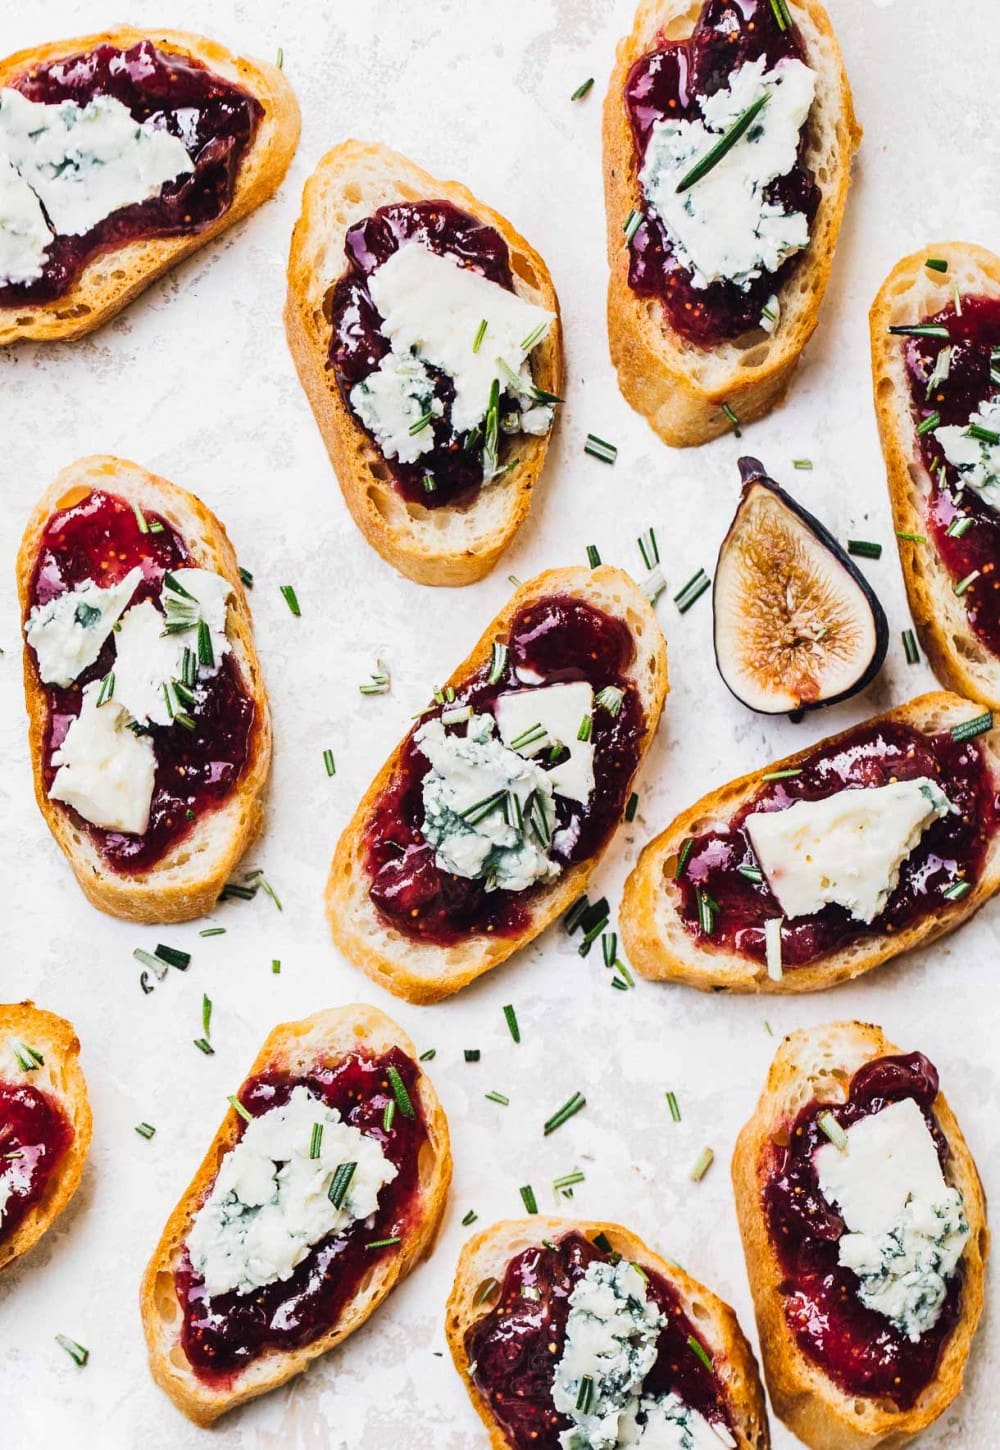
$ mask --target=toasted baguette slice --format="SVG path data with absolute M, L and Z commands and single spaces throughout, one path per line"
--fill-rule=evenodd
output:
M 140 1305 L 153 1378 L 183 1412 L 198 1425 L 208 1426 L 224 1413 L 283 1384 L 305 1370 L 312 1361 L 338 1345 L 366 1321 L 401 1280 L 430 1253 L 440 1225 L 453 1172 L 447 1119 L 433 1086 L 422 1070 L 416 1088 L 427 1131 L 427 1144 L 421 1155 L 412 1224 L 396 1252 L 378 1259 L 360 1289 L 324 1335 L 294 1351 L 267 1349 L 229 1379 L 213 1384 L 199 1377 L 186 1358 L 181 1341 L 182 1315 L 174 1282 L 192 1219 L 212 1187 L 224 1155 L 238 1142 L 241 1124 L 235 1111 L 228 1112 L 196 1173 L 167 1222 L 141 1283 Z M 255 1076 L 271 1068 L 301 1076 L 323 1064 L 332 1065 L 360 1047 L 382 1054 L 397 1046 L 416 1062 L 416 1047 L 391 1019 L 371 1006 L 351 1005 L 316 1013 L 308 1018 L 276 1027 L 268 1036 L 246 1076 Z
M 299 141 L 300 117 L 298 103 L 283 71 L 273 64 L 236 56 L 217 43 L 200 35 L 167 29 L 147 30 L 126 26 L 28 49 L 0 61 L 0 87 L 10 85 L 28 70 L 108 44 L 125 50 L 147 39 L 160 50 L 197 61 L 221 78 L 253 95 L 264 109 L 257 131 L 243 157 L 230 206 L 214 222 L 183 236 L 141 238 L 93 256 L 69 290 L 53 301 L 0 308 L 0 346 L 22 339 L 51 340 L 78 338 L 106 323 L 166 271 L 261 205 L 280 185 Z
M 714 1371 L 723 1385 L 736 1428 L 739 1450 L 768 1450 L 770 1443 L 767 1415 L 756 1360 L 732 1308 L 678 1267 L 651 1251 L 636 1234 L 614 1223 L 578 1221 L 555 1216 L 535 1215 L 526 1219 L 502 1221 L 470 1239 L 462 1249 L 446 1311 L 445 1331 L 453 1359 L 475 1409 L 487 1429 L 492 1450 L 508 1450 L 510 1441 L 494 1419 L 489 1405 L 470 1376 L 470 1363 L 464 1342 L 471 1325 L 494 1309 L 493 1299 L 476 1305 L 477 1290 L 490 1278 L 502 1284 L 507 1267 L 514 1257 L 545 1239 L 555 1242 L 572 1231 L 590 1239 L 604 1233 L 614 1251 L 624 1258 L 661 1276 L 676 1291 L 682 1307 L 712 1352 Z
M 644 849 L 626 884 L 619 921 L 630 962 L 646 978 L 683 982 L 703 990 L 748 993 L 791 993 L 821 990 L 852 979 L 909 950 L 948 933 L 974 914 L 1000 887 L 1000 836 L 990 844 L 981 878 L 963 898 L 898 931 L 868 936 L 849 947 L 820 958 L 810 965 L 788 968 L 778 981 L 769 977 L 765 966 L 723 948 L 700 948 L 682 923 L 664 879 L 673 876 L 677 854 L 683 841 L 726 821 L 760 789 L 762 774 L 794 767 L 818 749 L 853 733 L 847 730 L 710 792 L 678 817 Z M 945 731 L 982 713 L 978 704 L 943 691 L 921 696 L 868 722 L 898 721 L 928 732 Z M 977 738 L 1000 790 L 1000 726 Z
M 429 509 L 407 502 L 395 488 L 385 458 L 345 402 L 327 362 L 333 329 L 325 307 L 327 295 L 346 270 L 344 243 L 348 230 L 384 205 L 443 199 L 497 230 L 508 247 L 515 289 L 521 297 L 556 314 L 556 322 L 531 355 L 535 382 L 548 393 L 561 394 L 563 370 L 558 301 L 549 271 L 543 259 L 500 213 L 485 205 L 460 183 L 438 180 L 404 156 L 384 146 L 350 139 L 327 153 L 307 181 L 291 244 L 285 321 L 290 350 L 351 514 L 371 546 L 403 575 L 422 584 L 455 586 L 468 584 L 486 575 L 511 542 L 529 512 L 532 491 L 543 466 L 551 433 L 540 437 L 518 434 L 509 446 L 518 466 L 502 481 L 483 487 L 468 506 Z
M 823 189 L 808 248 L 790 281 L 780 290 L 780 319 L 772 335 L 757 330 L 706 350 L 673 331 L 659 302 L 638 297 L 628 285 L 629 249 L 622 234 L 629 214 L 642 206 L 639 172 L 624 97 L 625 83 L 634 64 L 664 40 L 674 42 L 689 37 L 702 11 L 702 0 L 640 0 L 631 34 L 620 43 L 604 107 L 604 162 L 609 267 L 608 318 L 610 350 L 623 395 L 668 445 L 695 446 L 729 431 L 733 423 L 721 410 L 727 404 L 743 424 L 761 418 L 782 398 L 802 351 L 814 331 L 829 276 L 848 191 L 852 157 L 862 139 L 840 50 L 827 12 L 817 0 L 786 0 L 803 40 L 809 64 L 818 74 L 817 94 L 809 124 L 807 162 Z
M 334 941 L 347 957 L 387 990 L 415 1003 L 432 1003 L 455 992 L 529 943 L 581 895 L 601 855 L 573 865 L 531 899 L 530 924 L 517 936 L 470 935 L 466 941 L 448 946 L 423 943 L 402 933 L 381 915 L 369 896 L 370 880 L 366 865 L 368 820 L 395 773 L 403 743 L 382 766 L 341 836 L 335 852 L 326 889 L 326 910 Z M 577 597 L 627 624 L 634 640 L 635 656 L 629 671 L 643 705 L 646 729 L 639 749 L 641 761 L 657 728 L 668 687 L 665 642 L 650 604 L 632 580 L 619 569 L 603 566 L 596 569 L 572 568 L 548 571 L 520 586 L 446 684 L 458 687 L 490 658 L 493 641 L 504 636 L 520 608 L 530 601 L 557 594 Z
M 955 595 L 952 578 L 940 558 L 926 523 L 932 482 L 923 461 L 912 410 L 905 361 L 905 337 L 889 335 L 889 326 L 919 322 L 951 305 L 955 288 L 967 295 L 1000 296 L 1000 257 L 983 248 L 963 243 L 933 243 L 899 262 L 884 282 L 870 310 L 872 375 L 876 410 L 901 561 L 911 611 L 920 640 L 936 675 L 946 686 L 1000 709 L 1000 660 L 977 638 L 969 624 L 965 600 Z M 948 271 L 943 274 L 925 267 L 928 256 L 948 261 Z M 916 544 L 901 536 L 909 534 L 925 535 L 928 542 Z
M 268 702 L 253 639 L 250 612 L 233 548 L 222 524 L 198 498 L 131 462 L 106 455 L 93 455 L 64 468 L 43 495 L 28 522 L 17 558 L 17 582 L 23 622 L 27 617 L 37 555 L 50 515 L 98 489 L 120 496 L 144 510 L 160 513 L 178 533 L 190 552 L 192 564 L 218 573 L 232 585 L 227 626 L 233 657 L 257 714 L 246 767 L 234 790 L 150 869 L 126 875 L 111 870 L 75 811 L 48 796 L 44 782 L 44 750 L 48 708 L 32 648 L 24 644 L 23 668 L 36 799 L 50 830 L 69 861 L 85 895 L 93 905 L 114 916 L 141 923 L 164 923 L 191 920 L 210 912 L 233 869 L 259 833 L 263 811 L 262 798 L 270 767 L 271 731 Z
M 849 1094 L 849 1080 L 867 1061 L 900 1052 L 877 1027 L 852 1020 L 794 1032 L 785 1038 L 773 1062 L 757 1108 L 737 1139 L 732 1165 L 732 1177 L 769 1394 L 776 1413 L 811 1450 L 871 1450 L 878 1445 L 896 1450 L 939 1417 L 961 1390 L 971 1343 L 983 1309 L 984 1262 L 989 1246 L 985 1200 L 977 1169 L 955 1118 L 943 1094 L 938 1095 L 932 1110 L 950 1148 L 949 1181 L 962 1192 L 971 1233 L 962 1260 L 964 1272 L 960 1318 L 946 1344 L 935 1377 L 911 1409 L 903 1412 L 889 1401 L 846 1395 L 800 1347 L 784 1318 L 781 1268 L 768 1232 L 761 1199 L 765 1167 L 763 1157 L 771 1141 L 783 1134 L 802 1108 L 814 1101 L 843 1103 Z
M 18 1004 L 0 1005 L 0 1081 L 24 1083 L 51 1096 L 63 1110 L 72 1127 L 73 1138 L 44 1193 L 9 1237 L 4 1235 L 0 1218 L 0 1271 L 33 1247 L 69 1204 L 80 1183 L 92 1136 L 92 1118 L 85 1078 L 79 1063 L 80 1043 L 70 1022 L 27 1001 Z M 20 1068 L 10 1042 L 23 1042 L 45 1060 L 28 1074 Z

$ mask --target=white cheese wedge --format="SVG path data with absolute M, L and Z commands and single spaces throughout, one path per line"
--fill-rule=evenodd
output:
M 448 257 L 433 252 L 417 242 L 404 244 L 370 276 L 369 291 L 383 320 L 381 329 L 398 357 L 417 357 L 450 375 L 456 392 L 450 416 L 455 433 L 465 432 L 479 425 L 487 412 L 492 384 L 499 378 L 504 391 L 507 380 L 504 367 L 519 377 L 526 354 L 522 344 L 536 334 L 535 346 L 554 321 L 554 315 Z M 477 352 L 474 346 L 483 321 L 487 324 Z
M 75 589 L 69 590 L 32 610 L 25 627 L 27 641 L 35 653 L 40 677 L 44 683 L 67 687 L 95 662 L 114 626 L 127 606 L 142 576 L 142 567 L 135 567 L 117 584 L 102 588 L 94 580 L 87 580 Z
M 570 753 L 568 758 L 547 772 L 553 791 L 569 799 L 585 804 L 594 788 L 594 747 L 591 741 L 578 739 L 582 723 L 592 718 L 594 702 L 593 689 L 587 681 L 581 681 L 501 694 L 496 700 L 495 713 L 500 735 L 504 744 L 529 757 L 535 757 L 557 745 L 565 746 Z
M 447 732 L 439 718 L 427 722 L 414 736 L 418 747 L 432 765 L 422 783 L 424 815 L 421 832 L 434 851 L 439 869 L 466 879 L 485 879 L 488 889 L 524 890 L 538 882 L 547 882 L 558 876 L 561 867 L 547 855 L 555 822 L 551 779 L 537 764 L 505 746 L 496 736 L 493 716 L 484 713 L 469 719 L 466 736 Z
M 974 490 L 992 510 L 1000 512 L 1000 444 L 987 439 L 971 436 L 967 426 L 949 425 L 936 428 L 933 435 L 939 444 L 947 461 L 956 469 L 960 485 Z M 988 433 L 1000 437 L 1000 399 L 983 401 L 976 412 L 969 417 L 969 425 L 975 425 Z
M 302 1086 L 296 1086 L 286 1104 L 269 1110 L 248 1123 L 240 1141 L 224 1156 L 210 1194 L 195 1215 L 186 1241 L 194 1271 L 203 1279 L 209 1298 L 235 1291 L 242 1296 L 272 1282 L 287 1280 L 316 1243 L 343 1234 L 355 1221 L 367 1219 L 376 1211 L 381 1190 L 398 1175 L 376 1141 L 341 1119 L 340 1113 Z M 356 1165 L 340 1207 L 329 1196 L 337 1169 L 350 1162 Z M 321 1129 L 317 1157 L 311 1157 L 315 1125 Z
M 82 107 L 69 100 L 53 104 L 31 101 L 12 88 L 0 90 L 0 155 L 8 160 L 40 200 L 56 235 L 82 236 L 114 211 L 157 195 L 165 184 L 192 172 L 195 167 L 182 142 L 158 125 L 154 116 L 139 125 L 119 100 L 100 94 Z M 0 213 L 0 228 L 6 219 Z
M 776 272 L 788 257 L 809 245 L 807 216 L 764 200 L 769 183 L 791 171 L 796 163 L 801 130 L 807 119 L 815 96 L 816 74 L 800 60 L 786 57 L 769 70 L 763 55 L 734 71 L 729 86 L 700 99 L 701 120 L 661 119 L 654 124 L 640 178 L 643 194 L 669 234 L 677 260 L 691 273 L 694 287 L 703 288 L 724 279 L 745 287 L 764 272 Z M 681 180 L 762 94 L 769 98 L 747 131 L 709 172 L 683 192 L 676 191 Z
M 813 1159 L 822 1195 L 839 1209 L 848 1231 L 839 1243 L 839 1262 L 858 1275 L 860 1299 L 866 1306 L 890 1319 L 915 1343 L 937 1321 L 947 1294 L 947 1285 L 958 1264 L 969 1236 L 961 1194 L 945 1182 L 937 1149 L 921 1109 L 908 1097 L 858 1121 L 846 1129 L 846 1146 L 839 1150 L 832 1142 L 817 1149 Z
M 38 198 L 12 165 L 0 153 L 0 284 L 25 284 L 36 280 L 42 275 L 52 237 Z
M 84 687 L 81 713 L 72 722 L 60 747 L 53 753 L 52 764 L 57 768 L 49 796 L 74 808 L 84 819 L 101 828 L 140 835 L 147 830 L 157 762 L 151 740 L 129 730 L 129 716 L 114 698 L 98 706 L 99 680 Z
M 843 790 L 816 801 L 798 801 L 785 810 L 750 814 L 744 823 L 758 861 L 787 918 L 813 915 L 831 902 L 845 907 L 856 920 L 870 924 L 881 912 L 898 883 L 901 866 L 930 824 L 953 809 L 947 798 L 933 780 L 923 777 L 879 787 Z

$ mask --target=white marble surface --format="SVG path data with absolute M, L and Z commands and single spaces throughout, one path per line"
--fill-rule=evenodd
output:
M 583 1215 L 625 1221 L 736 1305 L 747 1331 L 752 1320 L 726 1165 L 735 1134 L 752 1105 L 781 1032 L 836 1017 L 859 1015 L 935 1059 L 992 1192 L 1000 1189 L 996 1032 L 999 908 L 989 907 L 957 936 L 826 997 L 726 1000 L 653 984 L 612 993 L 597 952 L 584 962 L 558 929 L 458 999 L 427 1010 L 394 1003 L 338 957 L 327 940 L 320 898 L 330 851 L 365 785 L 423 700 L 508 595 L 507 575 L 580 560 L 593 541 L 607 560 L 639 569 L 635 536 L 656 524 L 671 588 L 713 561 L 737 497 L 736 456 L 755 453 L 839 534 L 883 540 L 883 559 L 865 564 L 892 621 L 890 663 L 868 697 L 797 727 L 752 716 L 726 693 L 712 663 L 708 596 L 682 619 L 667 595 L 658 608 L 669 642 L 673 692 L 642 782 L 640 815 L 616 843 L 596 882 L 614 900 L 640 845 L 697 794 L 786 750 L 933 685 L 928 669 L 906 667 L 898 635 L 908 622 L 869 395 L 866 309 L 896 257 L 926 241 L 953 236 L 996 246 L 998 148 L 990 77 L 1000 59 L 990 0 L 833 0 L 865 138 L 823 321 L 786 405 L 746 435 L 680 454 L 663 447 L 619 397 L 606 355 L 599 131 L 601 93 L 631 0 L 336 0 L 218 0 L 209 10 L 194 0 L 39 0 L 4 9 L 0 53 L 123 20 L 211 30 L 230 46 L 268 57 L 281 45 L 305 114 L 301 148 L 278 199 L 167 278 L 103 331 L 79 344 L 15 349 L 0 356 L 0 645 L 0 872 L 6 905 L 0 991 L 68 1014 L 80 1033 L 96 1122 L 92 1156 L 77 1200 L 45 1242 L 0 1283 L 0 1441 L 124 1450 L 190 1450 L 204 1441 L 149 1381 L 136 1303 L 139 1275 L 161 1227 L 263 1036 L 277 1021 L 359 998 L 391 1010 L 422 1047 L 437 1047 L 431 1072 L 452 1120 L 456 1187 L 437 1251 L 363 1332 L 297 1382 L 223 1422 L 212 1442 L 224 1450 L 482 1446 L 484 1437 L 443 1349 L 442 1308 L 470 1206 L 483 1223 L 520 1212 L 519 1186 L 530 1181 L 549 1210 L 551 1178 L 579 1164 L 587 1176 L 572 1205 Z M 249 863 L 263 865 L 285 904 L 281 915 L 265 897 L 217 910 L 227 935 L 202 941 L 197 926 L 145 931 L 109 920 L 86 906 L 34 806 L 25 738 L 13 569 L 19 534 L 34 499 L 62 465 L 90 451 L 129 456 L 202 495 L 224 520 L 257 581 L 252 603 L 275 719 L 275 763 L 265 832 Z M 563 304 L 569 369 L 568 402 L 530 522 L 493 577 L 458 595 L 404 583 L 367 548 L 349 520 L 287 353 L 281 325 L 284 258 L 303 180 L 325 148 L 351 134 L 395 144 L 437 174 L 455 175 L 509 215 L 549 260 Z M 932 1450 L 1000 1439 L 1000 1326 L 989 1310 L 972 1361 L 967 1394 L 921 1442 Z M 143 998 L 131 950 L 165 940 L 192 950 L 192 967 Z M 545 1141 L 541 1121 L 578 1088 L 588 1108 Z M 392 665 L 392 695 L 368 700 L 357 693 L 379 654 Z M 195 1051 L 203 991 L 214 999 L 214 1058 Z M 614 469 L 582 455 L 589 429 L 620 446 Z M 90 1363 L 79 1371 L 52 1339 L 60 1331 L 91 1347 Z M 687 1174 L 706 1143 L 717 1163 L 699 1186 Z M 512 1045 L 500 1008 L 516 1003 L 524 1043 Z M 277 589 L 295 583 L 303 618 L 292 618 Z M 589 98 L 571 105 L 569 95 L 587 75 L 598 78 Z M 671 1124 L 664 1090 L 676 1090 L 684 1121 Z M 511 1096 L 507 1110 L 483 1100 L 491 1087 Z M 321 751 L 336 751 L 337 777 L 327 780 Z M 158 1127 L 151 1143 L 132 1131 L 145 1118 Z M 799 456 L 815 460 L 813 473 L 791 472 Z M 466 1046 L 483 1050 L 478 1066 L 463 1063 Z M 797 1443 L 776 1425 L 778 1450 Z

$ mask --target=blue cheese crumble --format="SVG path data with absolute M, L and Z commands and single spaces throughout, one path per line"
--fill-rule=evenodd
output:
M 769 183 L 791 171 L 796 164 L 801 130 L 807 119 L 815 96 L 816 73 L 796 58 L 782 59 L 768 72 L 766 55 L 741 65 L 731 76 L 729 87 L 700 98 L 701 119 L 691 120 L 660 119 L 654 124 L 639 181 L 644 195 L 669 235 L 677 260 L 691 273 L 694 288 L 703 289 L 722 279 L 744 288 L 765 272 L 775 273 L 789 257 L 809 245 L 809 226 L 804 212 L 785 212 L 780 205 L 764 199 Z M 708 173 L 684 192 L 677 193 L 678 183 L 762 94 L 769 99 L 746 133 Z
M 994 436 L 1000 434 L 1000 399 L 981 402 L 976 413 L 970 416 L 968 426 L 952 425 L 935 428 L 933 436 L 940 446 L 946 459 L 956 471 L 959 488 L 969 487 L 994 511 L 1000 512 L 1000 445 L 987 438 L 979 438 L 969 432 L 971 426 L 976 426 Z

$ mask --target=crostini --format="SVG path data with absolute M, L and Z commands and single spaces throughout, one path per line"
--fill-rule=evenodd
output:
M 692 1450 L 768 1450 L 770 1441 L 762 1388 L 752 1351 L 731 1308 L 678 1267 L 653 1253 L 636 1235 L 616 1224 L 538 1216 L 499 1223 L 472 1238 L 462 1250 L 446 1313 L 446 1332 L 453 1360 L 495 1450 L 558 1450 L 564 1446 L 674 1445 Z
M 818 319 L 844 211 L 852 159 L 861 137 L 839 48 L 828 15 L 818 0 L 694 0 L 641 0 L 631 34 L 620 43 L 604 109 L 604 157 L 609 265 L 608 322 L 611 355 L 625 399 L 674 447 L 700 444 L 769 411 L 779 401 Z
M 978 246 L 937 242 L 902 260 L 883 283 L 870 312 L 874 398 L 904 579 L 916 629 L 934 671 L 945 685 L 1000 709 L 1000 598 L 994 581 L 1000 564 L 1000 257 Z
M 746 992 L 805 992 L 837 985 L 952 930 L 974 913 L 1000 887 L 1000 730 L 980 704 L 943 692 L 924 695 L 706 794 L 645 848 L 625 887 L 619 925 L 632 964 L 645 977 L 684 982 L 704 990 Z
M 989 1244 L 984 1194 L 975 1165 L 930 1061 L 918 1051 L 904 1055 L 875 1026 L 849 1021 L 795 1032 L 783 1040 L 756 1110 L 738 1137 L 731 1169 L 769 1394 L 775 1411 L 811 1450 L 870 1450 L 902 1446 L 938 1418 L 960 1392 L 972 1341 L 983 1308 L 984 1264 Z
M 17 580 L 25 636 L 24 678 L 36 796 L 40 810 L 89 901 L 103 911 L 138 923 L 193 920 L 212 908 L 228 877 L 259 831 L 271 750 L 270 716 L 240 571 L 224 527 L 196 497 L 128 461 L 95 455 L 67 467 L 45 493 L 28 521 L 17 560 Z
M 78 1189 L 91 1141 L 92 1121 L 86 1083 L 79 1061 L 80 1044 L 69 1021 L 26 1002 L 0 1006 L 0 1271 L 31 1249 L 65 1209 Z
M 0 60 L 0 345 L 23 339 L 54 340 L 81 337 L 109 320 L 160 275 L 256 208 L 276 191 L 296 149 L 300 124 L 298 104 L 279 67 L 236 56 L 210 39 L 179 31 L 118 28 L 36 47 Z
M 452 1169 L 447 1121 L 434 1089 L 417 1061 L 414 1045 L 387 1016 L 369 1006 L 346 1006 L 275 1028 L 265 1041 L 201 1165 L 170 1217 L 143 1278 L 141 1308 L 153 1379 L 196 1424 L 209 1425 L 225 1412 L 290 1380 L 360 1327 L 432 1247 L 446 1202 Z
M 505 219 L 457 183 L 437 180 L 405 157 L 383 146 L 351 140 L 328 152 L 307 182 L 289 257 L 286 326 L 290 350 L 351 514 L 369 543 L 402 574 L 425 585 L 465 585 L 487 574 L 523 523 L 545 458 L 562 383 L 562 346 L 556 294 L 545 262 Z
M 327 913 L 334 940 L 348 958 L 391 992 L 414 1002 L 431 1003 L 458 990 L 523 947 L 579 898 L 623 814 L 635 776 L 659 722 L 667 687 L 666 645 L 648 600 L 624 572 L 603 566 L 549 571 L 521 585 L 378 773 L 336 847 L 326 892 Z

